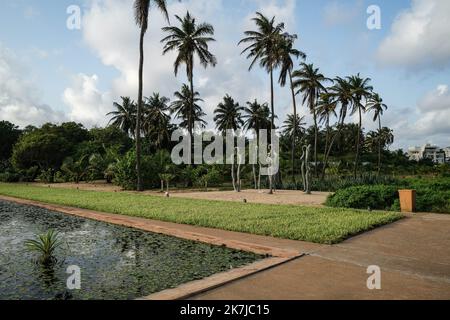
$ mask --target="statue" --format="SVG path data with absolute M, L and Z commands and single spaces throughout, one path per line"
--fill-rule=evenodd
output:
M 235 175 L 234 154 L 233 153 L 233 158 L 231 170 L 232 179 L 233 187 L 236 192 L 241 192 L 242 184 L 240 177 L 241 166 L 243 162 L 242 155 L 240 152 L 240 149 L 241 148 L 237 147 L 233 150 L 236 150 L 237 165 L 236 178 Z
M 311 149 L 311 145 L 306 146 L 306 145 L 302 147 L 303 153 L 302 151 L 301 162 L 301 169 L 302 177 L 303 181 L 304 191 L 307 194 L 311 194 L 310 185 L 310 161 L 309 161 Z
M 273 194 L 274 193 L 273 188 L 273 178 L 272 167 L 274 159 L 273 160 L 274 153 L 273 155 L 272 145 L 269 145 L 269 151 L 266 160 L 266 162 L 268 166 L 268 170 L 269 188 L 269 194 Z

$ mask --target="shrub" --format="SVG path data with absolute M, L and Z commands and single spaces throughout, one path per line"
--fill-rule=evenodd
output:
M 137 186 L 136 161 L 136 153 L 133 149 L 132 151 L 130 151 L 124 156 L 119 159 L 114 167 L 114 183 L 126 190 L 135 190 Z M 157 171 L 151 157 L 147 156 L 143 156 L 141 160 L 141 171 L 142 175 L 143 185 L 146 189 L 157 187 L 160 183 Z
M 392 186 L 378 185 L 372 186 L 357 186 L 339 190 L 334 194 L 329 196 L 326 202 L 326 206 L 335 207 L 365 209 L 369 208 L 383 210 L 390 210 L 396 199 L 398 199 L 398 191 L 396 187 Z
M 21 177 L 21 175 L 17 173 L 11 172 L 3 172 L 5 173 L 0 173 L 0 182 L 10 183 L 19 182 Z

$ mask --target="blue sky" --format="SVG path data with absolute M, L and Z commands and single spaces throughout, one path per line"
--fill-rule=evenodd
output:
M 394 148 L 429 142 L 450 146 L 450 72 L 450 47 L 441 43 L 448 42 L 450 25 L 442 15 L 443 10 L 449 12 L 449 0 L 380 0 L 376 1 L 354 0 L 246 0 L 192 0 L 188 1 L 169 1 L 171 14 L 182 14 L 188 9 L 201 20 L 212 23 L 216 28 L 217 43 L 210 47 L 218 57 L 219 65 L 216 69 L 196 70 L 196 85 L 204 98 L 208 119 L 212 123 L 212 111 L 225 93 L 232 95 L 241 103 L 254 99 L 268 100 L 268 76 L 257 68 L 249 74 L 246 70 L 248 64 L 236 45 L 245 30 L 252 27 L 250 20 L 255 11 L 276 16 L 277 20 L 286 22 L 287 32 L 299 34 L 297 47 L 308 55 L 307 61 L 315 64 L 327 77 L 344 76 L 358 73 L 371 78 L 373 85 L 390 107 L 384 119 L 385 124 L 394 128 L 397 139 Z M 46 121 L 81 121 L 87 126 L 106 125 L 104 115 L 121 95 L 136 96 L 137 42 L 138 31 L 132 18 L 131 0 L 3 0 L 0 4 L 0 77 L 4 84 L 0 84 L 0 117 L 23 126 L 27 123 L 40 124 Z M 166 23 L 156 11 L 151 14 L 151 25 L 146 40 L 145 96 L 156 90 L 169 97 L 185 80 L 182 72 L 176 80 L 172 68 L 173 56 L 160 57 L 162 33 L 159 28 Z M 82 29 L 73 31 L 66 28 L 67 9 L 71 5 L 79 5 L 82 9 Z M 278 88 L 276 92 L 276 107 L 281 121 L 292 108 L 287 88 Z M 366 26 L 368 5 L 377 4 L 381 10 L 382 26 L 380 30 L 369 30 Z M 367 116 L 364 126 L 368 129 L 375 127 Z

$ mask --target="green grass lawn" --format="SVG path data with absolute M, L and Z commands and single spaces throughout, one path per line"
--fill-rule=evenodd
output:
M 245 204 L 244 203 L 171 198 L 128 193 L 103 192 L 29 186 L 21 184 L 8 184 L 0 183 L 0 194 L 20 198 L 105 212 L 186 224 L 276 237 L 281 238 L 328 244 L 337 243 L 351 236 L 400 219 L 402 215 L 397 213 L 383 212 L 371 212 L 351 209 L 317 208 L 287 205 Z

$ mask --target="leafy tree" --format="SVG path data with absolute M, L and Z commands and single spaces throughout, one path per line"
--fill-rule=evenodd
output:
M 109 113 L 106 115 L 112 117 L 109 123 L 116 127 L 120 129 L 128 135 L 131 136 L 135 136 L 136 119 L 137 107 L 134 101 L 133 101 L 128 97 L 121 97 L 122 101 L 123 102 L 120 104 L 116 102 L 112 103 L 116 110 Z
M 252 30 L 243 32 L 245 37 L 238 44 L 249 44 L 242 52 L 242 54 L 247 53 L 247 59 L 253 59 L 249 67 L 249 72 L 255 64 L 258 60 L 261 66 L 270 74 L 271 94 L 271 129 L 275 129 L 274 92 L 274 86 L 273 73 L 274 71 L 280 63 L 280 53 L 278 50 L 278 44 L 280 40 L 280 36 L 284 28 L 284 23 L 275 24 L 275 17 L 269 19 L 259 12 L 257 12 L 256 17 L 251 20 L 256 24 L 257 30 L 255 31 Z
M 359 133 L 362 129 L 362 113 L 366 111 L 367 100 L 371 97 L 372 93 L 373 87 L 369 85 L 371 78 L 362 78 L 359 73 L 355 76 L 348 77 L 348 81 L 351 88 L 352 96 L 352 108 L 351 115 L 358 113 L 359 117 L 359 129 L 356 134 L 357 138 L 356 143 L 356 153 L 354 167 L 354 176 L 356 177 L 360 154 L 360 149 L 362 142 Z
M 143 130 L 146 138 L 150 140 L 156 147 L 161 148 L 163 144 L 170 141 L 170 132 L 171 128 L 170 123 L 171 118 L 169 114 L 170 110 L 169 102 L 169 98 L 162 96 L 158 93 L 153 93 L 152 96 L 145 99 L 144 108 L 143 115 L 144 113 L 143 122 Z
M 244 109 L 238 104 L 240 103 L 235 102 L 233 98 L 227 94 L 223 99 L 223 102 L 220 102 L 214 112 L 215 115 L 214 120 L 216 124 L 216 128 L 222 132 L 224 132 L 229 129 L 236 130 L 240 129 L 244 123 L 242 119 L 241 112 Z
M 17 126 L 7 121 L 0 121 L 0 161 L 6 161 L 11 157 L 14 144 L 17 142 L 21 134 L 21 132 Z
M 379 128 L 378 135 L 378 174 L 380 173 L 381 169 L 381 161 L 382 139 L 383 135 L 382 133 L 381 118 L 384 112 L 388 108 L 379 94 L 375 93 L 373 94 L 372 94 L 368 102 L 368 107 L 367 111 L 373 111 L 374 114 L 373 121 L 378 121 Z
M 134 6 L 135 20 L 140 29 L 140 48 L 139 71 L 139 80 L 138 99 L 136 115 L 135 139 L 136 143 L 136 163 L 137 185 L 137 191 L 142 191 L 143 189 L 141 170 L 141 139 L 140 135 L 141 131 L 141 114 L 143 102 L 143 78 L 144 56 L 144 38 L 148 28 L 148 21 L 151 4 L 153 4 L 157 6 L 169 22 L 169 18 L 167 10 L 166 0 L 134 0 Z
M 193 111 L 191 116 L 191 91 L 187 85 L 183 83 L 181 90 L 174 93 L 176 100 L 170 105 L 171 113 L 175 115 L 175 118 L 181 121 L 179 126 L 186 129 L 193 128 L 195 122 L 199 122 L 204 128 L 207 123 L 202 118 L 207 115 L 203 111 L 198 102 L 203 102 L 198 92 L 194 92 L 194 106 Z
M 297 94 L 303 94 L 303 103 L 308 105 L 310 111 L 313 116 L 315 137 L 314 142 L 314 153 L 315 173 L 317 176 L 317 159 L 318 137 L 318 123 L 316 107 L 321 93 L 325 92 L 326 90 L 322 82 L 331 81 L 320 73 L 318 68 L 315 68 L 313 64 L 300 63 L 300 70 L 294 71 L 293 76 L 296 80 L 294 82 L 294 87 L 298 89 Z
M 188 131 L 192 138 L 193 130 L 193 122 L 192 118 L 195 117 L 195 95 L 193 78 L 194 64 L 194 57 L 197 56 L 202 66 L 206 68 L 210 65 L 215 67 L 217 63 L 217 59 L 209 50 L 208 43 L 216 40 L 211 36 L 215 35 L 213 26 L 207 23 L 203 23 L 197 24 L 196 20 L 188 11 L 183 19 L 178 16 L 175 16 L 181 25 L 180 27 L 171 26 L 165 27 L 161 30 L 169 34 L 160 41 L 165 44 L 163 54 L 173 51 L 177 51 L 177 56 L 174 65 L 174 72 L 177 76 L 179 68 L 183 63 L 186 67 L 186 73 L 190 83 L 190 101 L 189 105 L 190 109 L 188 113 Z

